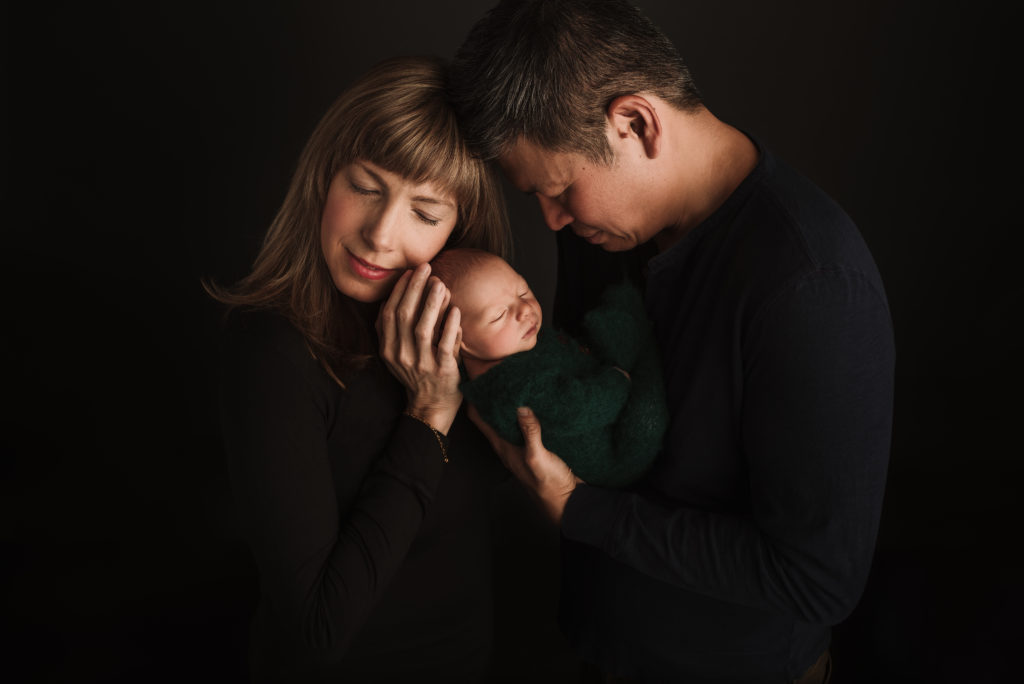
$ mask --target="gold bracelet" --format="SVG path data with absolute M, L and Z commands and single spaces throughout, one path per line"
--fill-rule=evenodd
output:
M 446 448 L 444 443 L 442 434 L 428 422 L 424 419 L 407 411 L 403 411 L 404 414 L 422 423 L 431 430 L 435 437 L 442 453 L 442 458 L 444 463 L 448 463 L 449 459 Z

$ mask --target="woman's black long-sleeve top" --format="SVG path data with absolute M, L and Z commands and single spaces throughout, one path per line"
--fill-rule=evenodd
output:
M 225 330 L 222 364 L 222 417 L 230 480 L 243 532 L 253 552 L 260 577 L 261 596 L 251 629 L 250 662 L 253 679 L 276 681 L 469 681 L 483 672 L 491 647 L 491 597 L 486 484 L 500 477 L 500 465 L 484 438 L 460 412 L 445 441 L 450 461 L 444 464 L 437 437 L 426 425 L 402 413 L 406 403 L 405 390 L 376 359 L 338 385 L 314 359 L 303 337 L 283 317 L 267 312 L 233 313 Z

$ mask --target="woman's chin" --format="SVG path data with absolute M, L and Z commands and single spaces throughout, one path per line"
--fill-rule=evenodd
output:
M 337 290 L 343 295 L 353 300 L 367 304 L 380 302 L 387 298 L 393 286 L 392 280 L 371 282 L 361 279 L 349 276 L 334 279 Z

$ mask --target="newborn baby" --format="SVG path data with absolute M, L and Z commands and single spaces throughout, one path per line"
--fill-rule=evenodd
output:
M 530 406 L 541 424 L 545 446 L 564 460 L 579 478 L 594 486 L 620 487 L 633 483 L 646 472 L 659 450 L 668 419 L 659 358 L 639 291 L 626 281 L 607 288 L 600 305 L 584 316 L 585 339 L 576 340 L 561 332 L 542 328 L 542 310 L 524 278 L 500 257 L 475 249 L 444 250 L 432 263 L 432 271 L 451 291 L 451 304 L 460 308 L 462 331 L 460 353 L 464 376 L 461 391 L 497 433 L 511 443 L 523 445 L 515 411 L 520 406 Z

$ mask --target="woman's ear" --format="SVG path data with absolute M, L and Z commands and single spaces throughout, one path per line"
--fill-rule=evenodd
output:
M 657 109 L 651 101 L 637 94 L 618 96 L 607 107 L 607 117 L 612 135 L 622 140 L 634 140 L 642 145 L 644 153 L 649 159 L 654 159 L 660 154 L 663 131 Z

